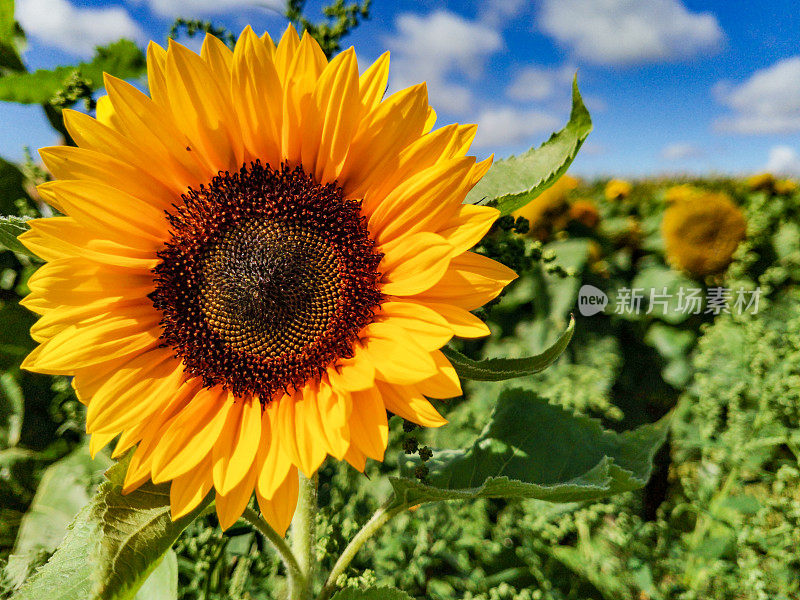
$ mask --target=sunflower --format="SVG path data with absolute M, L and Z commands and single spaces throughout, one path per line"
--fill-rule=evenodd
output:
M 664 213 L 662 228 L 667 260 L 673 267 L 699 277 L 716 274 L 725 270 L 730 263 L 736 249 L 746 234 L 746 221 L 741 211 L 725 193 L 707 193 L 696 195 L 693 199 L 674 203 Z
M 770 172 L 765 172 L 750 176 L 746 181 L 746 184 L 749 189 L 753 191 L 772 191 L 775 182 L 775 178 Z
M 578 222 L 582 224 L 589 229 L 593 229 L 597 227 L 601 218 L 599 211 L 596 205 L 592 200 L 586 199 L 578 199 L 571 204 L 569 210 L 569 216 L 571 220 Z
M 495 209 L 461 203 L 492 163 L 465 156 L 477 129 L 472 125 L 449 125 L 436 130 L 424 83 L 383 98 L 389 74 L 386 54 L 360 76 L 353 48 L 328 61 L 317 42 L 289 27 L 278 44 L 246 28 L 232 51 L 212 35 L 205 38 L 200 56 L 172 41 L 166 50 L 151 42 L 147 55 L 149 96 L 110 75 L 95 118 L 65 110 L 65 125 L 78 147 L 44 148 L 40 154 L 56 180 L 39 186 L 41 196 L 66 216 L 34 220 L 22 243 L 47 262 L 31 277 L 26 306 L 42 316 L 30 332 L 39 345 L 22 364 L 31 371 L 69 376 L 86 412 L 93 454 L 115 440 L 114 458 L 133 449 L 123 490 L 130 493 L 146 481 L 169 482 L 173 519 L 186 514 L 214 489 L 221 527 L 232 526 L 255 493 L 263 517 L 283 536 L 294 513 L 298 494 L 298 470 L 311 478 L 329 454 L 363 471 L 367 458 L 382 460 L 387 443 L 387 410 L 420 425 L 437 428 L 446 422 L 429 401 L 461 395 L 457 373 L 439 349 L 454 336 L 469 338 L 487 335 L 487 326 L 470 312 L 497 296 L 515 276 L 511 269 L 468 250 L 483 237 L 499 214 Z
M 679 202 L 689 201 L 704 193 L 700 189 L 688 184 L 682 184 L 673 186 L 666 190 L 664 197 L 666 203 L 671 204 Z
M 619 179 L 611 179 L 606 185 L 604 192 L 605 198 L 610 201 L 626 199 L 630 194 L 632 190 L 632 185 L 627 181 Z
M 516 217 L 525 217 L 530 223 L 530 234 L 540 240 L 547 240 L 556 231 L 563 229 L 569 220 L 569 213 L 568 194 L 578 186 L 579 180 L 569 175 L 564 175 L 533 200 L 512 214 Z

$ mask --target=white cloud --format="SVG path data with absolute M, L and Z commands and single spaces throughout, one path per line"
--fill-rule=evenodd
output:
M 671 161 L 679 161 L 702 156 L 700 148 L 690 143 L 679 142 L 679 143 L 668 144 L 661 150 L 661 157 L 666 160 Z
M 17 0 L 16 15 L 26 33 L 36 38 L 41 42 L 79 56 L 91 56 L 95 46 L 109 43 L 123 37 L 144 43 L 146 37 L 144 33 L 122 6 L 112 6 L 101 8 L 87 8 L 74 6 L 67 0 Z
M 524 143 L 530 145 L 534 137 L 538 135 L 551 132 L 560 126 L 560 122 L 558 118 L 551 114 L 535 110 L 519 110 L 509 107 L 501 107 L 488 109 L 482 112 L 477 119 L 478 131 L 473 147 L 480 148 L 502 149 Z
M 387 44 L 392 53 L 392 64 L 390 88 L 394 91 L 422 81 L 427 81 L 432 106 L 453 114 L 467 113 L 473 104 L 473 94 L 469 87 L 460 82 L 459 77 L 473 81 L 479 80 L 488 57 L 503 47 L 503 42 L 499 33 L 493 28 L 478 22 L 470 21 L 448 11 L 439 10 L 425 16 L 405 13 L 396 18 L 396 33 L 387 40 Z
M 800 176 L 800 155 L 791 147 L 782 145 L 771 148 L 767 163 L 764 168 L 765 171 L 775 174 Z
M 186 17 L 207 15 L 223 13 L 238 8 L 254 8 L 276 10 L 282 12 L 284 5 L 283 0 L 131 0 L 138 3 L 146 2 L 152 11 L 162 16 L 169 17 Z
M 550 98 L 559 87 L 569 91 L 569 87 L 576 69 L 571 66 L 565 66 L 558 69 L 545 69 L 535 66 L 527 66 L 520 70 L 506 90 L 506 95 L 511 99 L 521 101 L 540 101 Z
M 715 16 L 709 13 L 692 13 L 678 0 L 543 0 L 539 19 L 544 32 L 572 48 L 577 55 L 589 61 L 601 64 L 625 64 L 661 61 L 689 56 L 716 48 L 725 37 Z
M 719 120 L 716 124 L 718 129 L 731 132 L 750 134 L 769 134 L 800 130 L 800 55 L 782 60 L 771 66 L 757 71 L 746 81 L 737 86 L 726 82 L 719 83 L 715 91 L 720 101 L 734 110 L 732 115 Z
M 499 27 L 505 25 L 509 19 L 516 18 L 529 6 L 526 0 L 485 0 L 481 8 L 480 20 L 487 25 L 494 27 Z

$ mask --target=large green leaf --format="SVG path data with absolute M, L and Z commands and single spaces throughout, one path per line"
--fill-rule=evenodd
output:
M 29 229 L 27 222 L 29 220 L 27 217 L 7 216 L 0 216 L 0 249 L 5 249 L 32 257 L 36 256 L 22 244 L 17 237 Z
M 338 592 L 333 596 L 332 600 L 414 600 L 408 594 L 398 589 L 386 587 L 375 587 L 367 589 L 347 588 Z
M 47 103 L 64 85 L 67 80 L 77 71 L 93 90 L 99 89 L 103 84 L 103 73 L 106 72 L 121 78 L 131 78 L 140 76 L 144 71 L 146 65 L 143 53 L 131 40 L 120 40 L 107 46 L 97 48 L 94 59 L 88 63 L 83 63 L 73 66 L 63 66 L 50 70 L 38 70 L 32 73 L 13 73 L 0 78 L 0 100 L 31 104 Z
M 435 450 L 433 459 L 426 463 L 430 471 L 425 482 L 406 477 L 392 479 L 397 504 L 416 504 L 424 502 L 488 497 L 533 498 L 554 502 L 571 502 L 596 499 L 641 488 L 650 477 L 653 457 L 666 438 L 668 419 L 623 433 L 604 430 L 596 420 L 571 414 L 559 407 L 551 405 L 531 392 L 511 388 L 502 393 L 490 422 L 470 448 L 459 450 Z M 408 473 L 416 464 L 410 460 L 405 468 Z
M 542 371 L 555 362 L 566 348 L 570 341 L 574 332 L 575 319 L 571 318 L 568 327 L 560 337 L 548 348 L 540 354 L 533 356 L 521 358 L 492 358 L 481 360 L 473 360 L 452 348 L 446 347 L 441 349 L 461 378 L 482 381 L 499 381 L 532 375 Z
M 158 566 L 180 533 L 211 501 L 210 496 L 190 514 L 173 522 L 170 517 L 169 487 L 148 482 L 131 494 L 121 495 L 121 481 L 126 465 L 121 462 L 108 472 L 109 481 L 103 483 L 90 503 L 80 511 L 59 548 L 46 564 L 13 596 L 13 600 L 113 600 L 132 599 L 147 578 Z
M 6 576 L 10 577 L 15 588 L 22 585 L 31 561 L 35 560 L 39 551 L 50 553 L 54 552 L 65 536 L 69 525 L 80 510 L 89 502 L 92 485 L 109 465 L 109 459 L 100 454 L 95 461 L 90 457 L 87 446 L 80 446 L 68 456 L 54 463 L 46 469 L 37 488 L 33 501 L 22 519 L 13 552 L 9 559 L 9 567 L 6 571 Z
M 91 459 L 87 446 L 80 446 L 74 452 L 47 468 L 42 478 L 30 507 L 22 520 L 14 550 L 15 554 L 29 553 L 41 548 L 52 553 L 63 540 L 69 525 L 80 510 L 89 502 L 92 479 L 109 467 L 109 460 L 102 454 L 95 459 Z
M 467 195 L 466 202 L 473 204 L 488 200 L 494 202 L 503 215 L 509 214 L 527 204 L 558 180 L 567 170 L 592 128 L 591 118 L 583 102 L 578 89 L 576 77 L 573 83 L 571 115 L 566 126 L 538 148 L 532 149 L 522 155 L 514 156 L 496 162 L 489 171 Z
M 178 596 L 178 565 L 176 553 L 170 548 L 156 568 L 150 575 L 141 587 L 135 597 L 135 600 L 177 600 Z

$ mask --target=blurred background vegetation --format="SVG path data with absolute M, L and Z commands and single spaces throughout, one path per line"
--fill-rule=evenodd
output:
M 525 387 L 549 401 L 623 431 L 675 411 L 669 444 L 660 452 L 655 476 L 643 491 L 602 502 L 570 505 L 493 500 L 425 506 L 392 522 L 358 557 L 348 573 L 354 583 L 387 583 L 404 589 L 417 598 L 481 600 L 797 600 L 800 596 L 800 493 L 798 486 L 800 451 L 800 193 L 795 182 L 764 175 L 747 179 L 580 180 L 567 176 L 514 216 L 500 220 L 477 249 L 517 269 L 521 276 L 500 300 L 480 312 L 493 329 L 490 340 L 462 344 L 461 350 L 474 357 L 538 354 L 552 342 L 576 309 L 579 286 L 590 283 L 611 297 L 611 308 L 598 315 L 577 318 L 576 336 L 557 364 L 538 377 L 504 383 L 468 383 L 464 395 L 441 406 L 451 425 L 436 431 L 408 431 L 394 418 L 386 464 L 369 464 L 366 477 L 331 461 L 321 471 L 320 553 L 327 562 L 377 507 L 387 491 L 385 474 L 395 472 L 403 456 L 467 443 L 481 431 L 503 386 Z M 0 160 L 0 245 L 0 351 L 0 596 L 8 596 L 53 552 L 77 510 L 87 502 L 110 460 L 103 452 L 93 461 L 88 456 L 83 410 L 66 380 L 19 371 L 19 362 L 34 346 L 27 333 L 35 317 L 18 304 L 39 261 L 15 243 L 26 219 L 53 213 L 36 195 L 35 186 L 49 177 L 31 156 L 23 165 Z M 178 598 L 190 600 L 275 598 L 282 585 L 278 560 L 247 527 L 221 532 L 212 514 L 193 523 L 138 598 Z M 0 100 L 40 105 L 65 143 L 72 143 L 61 124 L 60 110 L 73 106 L 93 111 L 103 70 L 128 79 L 143 78 L 142 50 L 124 40 L 99 49 L 91 62 L 28 73 L 19 53 L 25 35 L 14 19 L 13 1 L 0 0 Z M 665 310 L 616 315 L 613 302 L 622 288 L 678 290 L 715 287 L 761 291 L 758 314 L 688 314 L 672 304 Z M 331 4 L 320 23 L 307 20 L 302 1 L 288 1 L 285 16 L 318 38 L 329 55 L 338 52 L 342 37 L 369 15 L 369 3 Z M 231 44 L 234 36 L 210 23 L 181 18 L 170 34 L 190 36 L 209 30 Z

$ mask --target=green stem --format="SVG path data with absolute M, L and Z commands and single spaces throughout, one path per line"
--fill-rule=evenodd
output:
M 243 518 L 263 535 L 270 543 L 283 562 L 287 572 L 290 589 L 294 589 L 298 586 L 305 587 L 304 575 L 299 566 L 295 556 L 284 539 L 257 513 L 252 509 L 248 507 L 243 514 Z
M 337 586 L 336 582 L 368 539 L 372 536 L 393 517 L 409 508 L 406 504 L 392 507 L 391 499 L 378 509 L 369 520 L 350 542 L 339 557 L 330 573 L 317 600 L 329 600 Z
M 305 585 L 293 591 L 292 600 L 311 600 L 314 577 L 315 558 L 314 549 L 316 541 L 315 534 L 316 515 L 318 510 L 317 499 L 317 489 L 318 479 L 316 474 L 310 479 L 299 473 L 299 492 L 298 503 L 292 523 L 291 537 L 293 550 L 304 578 Z

